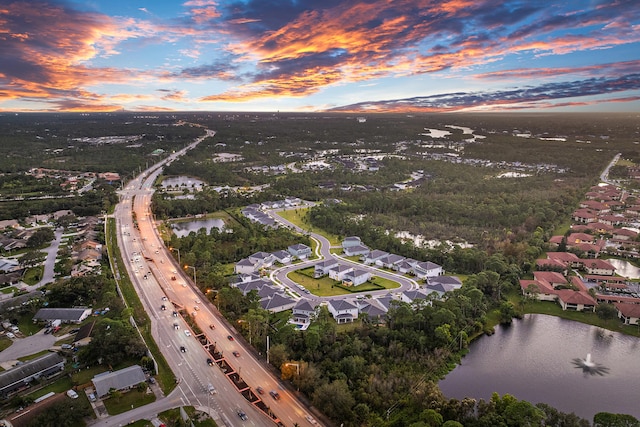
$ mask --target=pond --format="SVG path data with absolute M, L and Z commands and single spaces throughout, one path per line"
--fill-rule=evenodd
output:
M 613 265 L 616 269 L 616 274 L 631 279 L 640 279 L 640 269 L 627 261 L 616 259 L 609 259 L 606 261 Z
M 183 237 L 187 236 L 191 232 L 196 232 L 204 227 L 206 229 L 208 234 L 214 227 L 221 231 L 224 230 L 225 224 L 222 219 L 202 219 L 200 220 L 186 221 L 176 222 L 171 224 L 171 227 L 174 233 L 179 237 Z
M 640 406 L 637 401 L 640 394 L 640 364 L 638 358 L 640 339 L 547 315 L 532 314 L 515 321 L 511 327 L 497 327 L 495 335 L 482 337 L 471 344 L 469 353 L 456 368 L 439 383 L 442 392 L 448 397 L 460 399 L 467 397 L 489 400 L 493 391 L 501 395 L 510 394 L 519 399 L 535 403 L 546 403 L 563 412 L 575 414 L 592 422 L 594 415 L 599 412 L 625 413 L 640 419 Z M 591 353 L 591 360 L 608 368 L 608 373 L 602 375 L 591 375 L 574 366 L 571 361 L 576 358 L 584 359 Z
M 177 176 L 173 177 L 170 177 L 163 179 L 161 186 L 166 189 L 171 190 L 195 189 L 200 190 L 205 183 L 198 179 L 186 176 Z

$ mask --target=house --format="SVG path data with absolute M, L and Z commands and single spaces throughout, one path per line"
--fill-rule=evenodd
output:
M 296 305 L 296 300 L 293 299 L 279 292 L 277 292 L 260 300 L 260 304 L 262 308 L 271 312 L 272 313 L 276 313 L 291 309 Z
M 350 248 L 348 247 L 358 246 L 362 245 L 361 240 L 359 237 L 355 236 L 349 236 L 351 237 L 346 237 L 342 242 L 341 244 L 343 249 Z
M 41 308 L 32 319 L 39 321 L 43 321 L 50 322 L 58 320 L 64 323 L 80 323 L 91 314 L 91 308 Z
M 360 256 L 368 254 L 370 251 L 369 247 L 365 245 L 354 245 L 356 246 L 352 246 L 344 248 L 343 251 L 345 256 Z
M 274 255 L 266 252 L 256 252 L 247 258 L 256 265 L 258 269 L 271 267 L 275 259 Z
M 299 244 L 292 245 L 287 248 L 288 252 L 293 256 L 299 259 L 305 259 L 309 257 L 312 253 L 312 251 L 310 247 L 304 244 L 299 243 Z
M 117 371 L 104 373 L 94 376 L 92 380 L 96 391 L 97 396 L 101 398 L 109 394 L 110 390 L 114 389 L 118 391 L 126 391 L 136 386 L 140 383 L 146 381 L 146 377 L 142 369 L 139 365 L 134 365 Z
M 586 224 L 597 221 L 597 214 L 592 210 L 582 208 L 584 209 L 579 209 L 573 212 L 572 219 L 575 222 Z
M 435 291 L 437 286 L 438 290 L 442 289 L 446 292 L 452 291 L 458 289 L 462 288 L 462 281 L 458 277 L 454 276 L 450 276 L 440 275 L 442 276 L 428 277 L 427 282 L 426 289 L 432 289 Z
M 91 336 L 93 332 L 94 328 L 96 322 L 94 321 L 84 325 L 79 329 L 74 338 L 73 341 L 74 346 L 79 347 L 87 345 L 91 342 L 92 338 Z
M 274 257 L 275 261 L 281 264 L 287 264 L 291 262 L 292 261 L 292 257 L 290 253 L 286 251 L 282 250 L 271 253 Z
M 343 275 L 343 283 L 344 283 L 350 286 L 358 286 L 366 282 L 370 279 L 370 274 L 368 271 L 360 269 L 352 269 L 352 270 Z
M 5 258 L 0 258 L 0 272 L 7 273 L 16 271 L 20 270 L 20 266 L 19 262 L 13 259 Z
M 567 280 L 561 273 L 550 271 L 534 271 L 533 276 L 534 274 L 534 279 L 540 281 L 544 281 L 550 284 L 554 289 L 558 287 L 565 286 L 569 283 Z
M 520 280 L 519 282 L 523 295 L 524 295 L 530 298 L 533 298 L 539 301 L 556 301 L 557 297 L 556 290 L 547 281 L 543 280 Z
M 359 313 L 366 315 L 366 319 L 374 323 L 384 323 L 385 318 L 386 316 L 387 310 L 378 300 L 374 299 L 364 299 L 357 302 Z
M 256 265 L 252 261 L 247 258 L 246 258 L 237 262 L 234 267 L 234 272 L 237 274 L 241 274 L 245 275 L 250 274 L 256 271 Z
M 0 230 L 2 230 L 8 228 L 17 228 L 19 227 L 19 223 L 18 221 L 14 219 L 9 219 L 11 220 L 0 220 Z
M 23 364 L 12 369 L 0 372 L 0 396 L 7 397 L 21 389 L 28 387 L 31 381 L 41 378 L 47 378 L 59 373 L 64 370 L 65 359 L 57 353 L 48 353 L 44 355 L 28 361 Z
M 429 293 L 423 289 L 418 289 L 416 290 L 411 290 L 403 292 L 401 296 L 401 300 L 409 304 L 417 300 L 424 300 L 426 301 L 430 298 L 428 297 Z
M 354 267 L 347 265 L 338 265 L 330 269 L 328 273 L 330 278 L 337 281 L 343 281 L 346 274 L 354 270 Z
M 615 229 L 612 234 L 613 234 L 612 238 L 616 240 L 634 240 L 638 235 L 638 233 L 632 230 L 624 229 Z
M 636 325 L 640 324 L 640 304 L 623 303 L 621 302 L 619 303 L 614 303 L 618 316 L 625 324 L 630 325 Z
M 298 301 L 292 310 L 292 318 L 290 322 L 297 325 L 300 325 L 300 329 L 306 329 L 305 325 L 308 326 L 315 316 L 316 312 L 316 304 L 309 300 L 303 298 Z
M 361 258 L 364 264 L 369 265 L 373 264 L 378 260 L 389 255 L 387 252 L 379 250 L 374 250 L 363 256 Z
M 375 261 L 375 265 L 379 267 L 385 267 L 383 268 L 393 269 L 393 268 L 395 264 L 405 260 L 405 257 L 395 254 L 388 254 L 388 255 L 378 259 Z
M 414 266 L 418 264 L 418 261 L 411 259 L 405 259 L 393 265 L 393 269 L 399 273 L 403 274 L 407 274 L 412 273 Z
M 587 273 L 591 275 L 596 275 L 613 276 L 615 272 L 615 267 L 607 261 L 600 259 L 590 259 L 584 261 L 584 268 Z
M 339 265 L 337 260 L 334 258 L 330 258 L 332 259 L 327 259 L 318 263 L 314 265 L 314 278 L 318 278 L 329 274 L 329 270 Z
M 354 322 L 358 317 L 358 307 L 352 303 L 348 301 L 343 299 L 337 300 L 330 300 L 328 303 L 328 309 L 338 324 Z
M 444 274 L 444 269 L 439 265 L 429 261 L 421 262 L 415 265 L 412 271 L 415 276 L 421 279 L 427 278 L 429 277 L 433 277 Z
M 562 262 L 565 266 L 573 268 L 578 268 L 582 267 L 583 260 L 576 255 L 572 253 L 568 252 L 547 252 L 547 258 L 553 260 Z
M 556 291 L 558 300 L 563 310 L 588 311 L 594 312 L 597 305 L 596 301 L 588 292 L 582 291 L 575 291 L 571 289 L 561 289 Z

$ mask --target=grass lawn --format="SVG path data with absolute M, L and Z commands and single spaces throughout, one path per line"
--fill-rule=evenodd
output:
M 29 355 L 21 357 L 18 358 L 18 360 L 25 362 L 36 358 L 46 354 L 51 353 L 47 350 L 43 350 L 43 351 Z
M 17 288 L 13 286 L 8 286 L 0 289 L 0 293 L 7 294 L 11 294 L 17 290 Z
M 377 276 L 373 276 L 370 280 L 372 282 L 377 285 L 384 287 L 386 289 L 394 289 L 400 287 L 400 285 L 398 282 L 388 279 Z M 366 283 L 359 286 L 358 285 L 358 289 L 364 289 L 366 288 L 362 288 L 368 284 Z M 369 290 L 379 290 L 378 288 L 374 287 L 373 287 Z
M 3 338 L 0 338 L 0 351 L 1 351 L 9 347 L 13 344 L 13 341 L 5 337 L 1 337 Z
M 155 401 L 155 396 L 153 393 L 139 392 L 136 388 L 125 393 L 123 393 L 121 397 L 117 398 L 111 397 L 103 401 L 107 410 L 110 415 L 116 415 L 147 404 L 151 403 Z
M 328 239 L 331 245 L 338 245 L 342 242 L 337 235 L 330 234 L 323 230 L 315 227 L 311 225 L 311 224 L 304 220 L 304 216 L 307 212 L 309 208 L 303 208 L 299 209 L 293 209 L 284 211 L 280 211 L 276 213 L 278 215 L 290 222 L 300 227 L 305 230 L 310 232 L 315 233 L 322 235 Z
M 83 369 L 78 372 L 72 374 L 71 377 L 73 384 L 77 385 L 81 385 L 89 383 L 94 376 L 101 373 L 105 372 L 109 369 L 105 366 L 96 366 L 88 368 Z
M 28 336 L 36 333 L 42 329 L 42 325 L 33 323 L 33 313 L 27 313 L 18 318 L 18 325 L 17 325 L 24 336 Z
M 58 379 L 54 382 L 28 395 L 36 399 L 50 392 L 59 393 L 63 393 L 72 388 L 73 386 L 72 380 L 67 376 L 63 376 Z
M 44 268 L 42 265 L 37 267 L 29 268 L 23 276 L 22 281 L 29 285 L 34 285 L 39 282 L 42 278 Z
M 319 279 L 315 279 L 295 271 L 293 271 L 287 275 L 288 278 L 305 287 L 315 295 L 322 296 L 346 295 L 351 293 L 347 291 L 334 286 L 337 282 L 326 276 Z
M 218 427 L 214 420 L 210 418 L 205 414 L 206 419 L 200 420 L 196 415 L 196 409 L 192 406 L 185 406 L 183 408 L 187 414 L 191 421 L 195 427 Z M 158 418 L 164 421 L 170 425 L 176 425 L 181 418 L 179 408 L 175 408 L 162 412 L 158 414 Z

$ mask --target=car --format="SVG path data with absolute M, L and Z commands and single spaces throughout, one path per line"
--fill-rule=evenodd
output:
M 89 396 L 89 400 L 92 402 L 96 402 L 97 398 L 95 393 L 90 393 Z
M 232 352 L 235 357 L 239 357 L 240 355 L 241 354 L 237 351 L 235 350 Z
M 68 344 L 62 344 L 61 347 L 63 349 L 72 349 L 73 347 L 72 345 Z
M 187 286 L 186 283 L 183 282 L 181 285 L 183 286 L 181 287 L 186 287 Z
M 242 410 L 238 410 L 237 413 L 241 420 L 246 421 L 248 418 L 246 414 Z
M 155 378 L 154 377 L 150 377 L 149 376 L 148 381 L 151 384 L 155 384 L 156 382 Z
M 172 317 L 178 317 L 178 313 L 177 311 L 173 311 L 172 315 L 174 316 Z
M 210 324 L 209 327 L 209 328 L 213 330 L 214 328 L 215 330 L 215 325 L 214 324 Z
M 262 395 L 263 393 L 264 395 L 264 389 L 261 387 L 259 385 L 256 389 L 257 392 Z
M 167 301 L 169 299 L 165 296 L 163 296 L 162 299 L 163 301 Z
M 173 281 L 177 280 L 176 277 L 177 276 L 171 276 L 171 280 Z
M 160 306 L 161 310 L 164 310 L 162 311 L 166 310 L 166 306 L 164 304 Z
M 308 422 L 313 425 L 316 425 L 317 423 L 314 418 L 310 415 L 306 415 L 305 417 Z
M 208 365 L 211 366 L 213 365 L 213 360 L 211 358 L 207 358 L 206 360 Z
M 194 306 L 194 310 L 197 311 L 199 310 L 199 306 Z
M 274 390 L 272 390 L 268 393 L 276 400 L 280 400 L 280 396 L 278 392 Z
M 172 270 L 173 275 L 174 274 L 177 274 L 177 270 Z
M 179 327 L 178 323 L 174 323 L 173 326 L 176 331 L 177 329 L 178 331 Z
M 180 346 L 180 350 L 183 354 L 184 353 L 186 352 L 186 348 L 184 346 Z
M 187 329 L 185 329 L 184 332 L 187 337 L 190 337 L 191 336 L 191 332 Z
M 208 392 L 213 395 L 217 393 L 217 391 L 214 386 L 210 383 L 209 383 L 207 387 Z
M 202 302 L 198 299 L 196 299 L 195 302 L 196 304 L 200 304 Z
M 234 340 L 233 336 L 229 335 L 227 336 L 228 340 L 233 341 L 234 341 Z

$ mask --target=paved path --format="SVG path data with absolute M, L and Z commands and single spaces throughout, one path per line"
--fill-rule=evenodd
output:
M 37 353 L 50 348 L 54 345 L 55 341 L 59 339 L 51 334 L 44 334 L 44 330 L 40 330 L 37 334 L 23 338 L 16 338 L 11 346 L 0 352 L 0 366 L 6 369 L 8 368 L 3 365 L 8 364 L 10 368 L 20 356 L 21 357 Z

